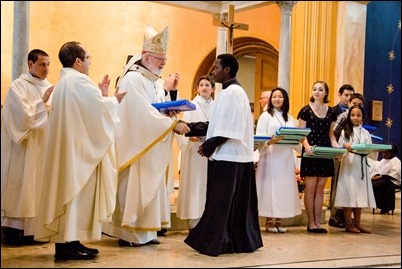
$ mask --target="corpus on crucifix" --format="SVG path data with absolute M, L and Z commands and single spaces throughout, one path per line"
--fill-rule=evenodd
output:
M 233 32 L 235 29 L 238 30 L 248 30 L 248 25 L 246 24 L 238 23 L 234 22 L 234 5 L 229 5 L 228 18 L 219 18 L 218 19 L 216 15 L 214 15 L 213 25 L 227 28 L 227 41 L 226 52 L 232 54 L 233 54 Z M 218 14 L 218 17 L 220 17 L 220 14 Z

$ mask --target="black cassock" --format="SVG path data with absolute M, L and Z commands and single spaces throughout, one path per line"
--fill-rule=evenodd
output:
M 214 256 L 225 253 L 231 253 L 252 252 L 263 246 L 260 230 L 259 223 L 258 209 L 254 167 L 253 163 L 243 163 L 223 161 L 214 161 L 208 160 L 208 167 L 207 192 L 205 210 L 199 222 L 195 228 L 191 230 L 184 242 L 196 250 L 203 254 Z

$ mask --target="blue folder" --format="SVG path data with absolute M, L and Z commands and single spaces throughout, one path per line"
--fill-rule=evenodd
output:
M 362 127 L 368 131 L 370 132 L 368 133 L 372 133 L 377 130 L 377 127 L 369 125 L 362 125 Z
M 188 100 L 184 99 L 180 99 L 182 100 L 170 101 L 158 103 L 152 103 L 152 105 L 162 113 L 166 114 L 170 111 L 188 111 L 195 110 L 196 108 L 196 106 Z
M 373 140 L 374 140 L 382 142 L 383 140 L 383 138 L 382 137 L 371 134 L 372 141 Z
M 254 142 L 255 144 L 269 141 L 271 138 L 272 137 L 266 136 L 260 136 L 254 135 Z

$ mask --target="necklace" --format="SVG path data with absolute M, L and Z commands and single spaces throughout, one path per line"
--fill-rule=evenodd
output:
M 284 120 L 284 125 L 282 124 L 280 120 L 275 111 L 274 110 L 274 114 L 277 120 L 281 127 L 286 127 L 286 123 Z
M 359 129 L 359 136 L 357 133 L 353 132 L 353 134 L 356 139 L 355 143 L 360 144 L 361 142 L 361 133 L 362 131 L 360 126 L 360 128 L 358 127 L 355 129 Z

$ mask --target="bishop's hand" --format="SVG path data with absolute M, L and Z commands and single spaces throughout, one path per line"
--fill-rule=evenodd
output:
M 164 89 L 167 91 L 176 91 L 177 89 L 178 84 L 180 76 L 179 75 L 179 74 L 175 72 L 175 73 L 169 75 L 165 81 L 164 84 Z

